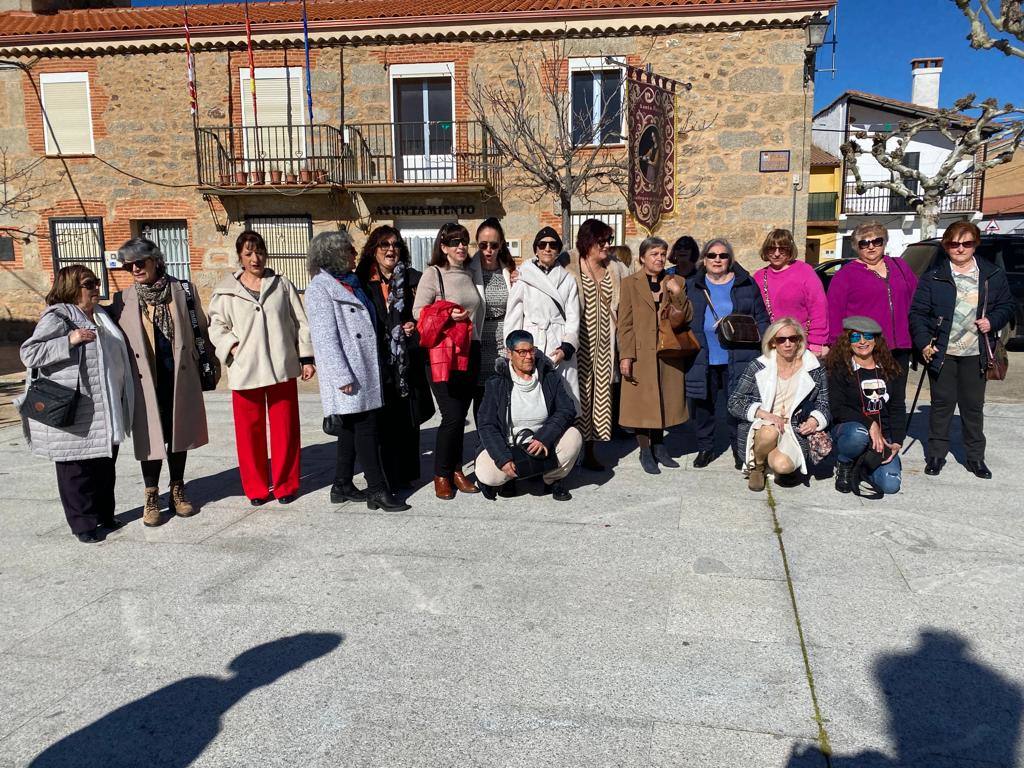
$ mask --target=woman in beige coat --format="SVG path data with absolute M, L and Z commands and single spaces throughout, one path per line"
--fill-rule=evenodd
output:
M 126 269 L 130 270 L 136 284 L 114 295 L 110 310 L 126 339 L 135 379 L 134 414 L 132 429 L 136 457 L 141 463 L 145 483 L 144 526 L 160 525 L 159 481 L 163 460 L 167 458 L 170 480 L 169 510 L 178 516 L 187 517 L 195 514 L 197 508 L 186 498 L 183 480 L 187 451 L 205 445 L 209 439 L 200 373 L 199 359 L 185 292 L 181 282 L 167 274 L 163 255 L 155 243 L 143 238 L 132 238 L 121 247 L 119 256 Z M 207 322 L 197 293 L 195 305 L 198 326 L 208 349 Z
M 640 449 L 640 462 L 643 469 L 650 474 L 659 474 L 658 464 L 673 468 L 680 466 L 669 455 L 663 443 L 663 429 L 685 422 L 688 418 L 685 400 L 684 372 L 682 360 L 660 360 L 657 355 L 659 336 L 659 316 L 668 304 L 682 313 L 682 322 L 689 323 L 692 318 L 692 307 L 686 293 L 684 279 L 665 273 L 668 244 L 660 238 L 650 237 L 642 242 L 639 249 L 640 271 L 623 280 L 619 308 L 618 341 L 622 379 L 619 422 L 623 426 L 634 428 Z
M 225 367 L 232 395 L 237 455 L 243 490 L 253 506 L 262 505 L 268 500 L 272 483 L 274 497 L 282 504 L 290 504 L 299 490 L 301 449 L 296 378 L 308 381 L 315 373 L 313 353 L 306 313 L 297 289 L 287 278 L 265 267 L 268 255 L 262 235 L 246 230 L 235 241 L 241 269 L 220 282 L 214 290 L 210 305 L 210 335 L 218 358 Z M 269 414 L 272 479 L 267 472 L 267 424 Z

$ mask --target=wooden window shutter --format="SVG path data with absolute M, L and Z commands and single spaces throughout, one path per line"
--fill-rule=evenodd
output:
M 92 155 L 94 151 L 88 77 L 87 73 L 54 73 L 40 75 L 41 91 L 45 110 L 44 127 L 46 150 L 47 155 Z

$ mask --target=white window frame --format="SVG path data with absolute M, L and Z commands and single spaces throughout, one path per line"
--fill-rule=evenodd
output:
M 449 79 L 451 90 L 452 118 L 452 142 L 453 154 L 458 144 L 458 125 L 456 121 L 455 78 L 455 62 L 432 62 L 430 63 L 398 64 L 389 65 L 388 74 L 388 83 L 392 133 L 392 148 L 397 162 L 399 147 L 397 111 L 395 101 L 395 80 L 402 79 L 416 79 L 446 77 Z M 454 157 L 452 163 L 452 172 L 453 178 L 443 180 L 448 181 L 454 180 Z M 412 169 L 414 176 L 417 170 Z
M 41 73 L 39 82 L 43 112 L 43 128 L 46 156 L 60 156 L 65 153 L 60 152 L 56 146 L 52 146 L 51 139 L 55 139 L 48 128 L 49 120 L 46 108 L 46 84 L 53 83 L 85 82 L 86 92 L 86 117 L 88 121 L 89 145 L 89 150 L 85 155 L 95 155 L 95 149 L 94 130 L 91 111 L 91 92 L 88 72 L 67 72 L 63 73 Z M 64 156 L 76 156 L 82 153 L 68 153 Z
M 593 57 L 569 58 L 569 132 L 570 138 L 575 133 L 573 121 L 575 117 L 572 107 L 572 79 L 575 72 L 593 72 L 620 71 L 620 142 L 605 142 L 603 146 L 623 146 L 626 142 L 626 98 L 625 57 L 619 56 L 609 56 L 607 57 Z M 593 95 L 592 114 L 592 124 L 590 128 L 590 135 L 592 139 L 596 136 L 601 112 L 601 90 L 596 88 Z M 602 143 L 592 141 L 581 146 L 596 146 Z
M 574 236 L 584 221 L 592 218 L 603 222 L 613 229 L 613 234 L 615 238 L 614 245 L 625 245 L 625 212 L 620 209 L 615 210 L 572 211 L 570 217 L 570 228 Z
M 298 91 L 301 95 L 305 94 L 304 67 L 258 67 L 254 69 L 255 80 L 270 79 L 279 79 L 292 80 L 297 73 Z M 252 95 L 246 85 L 249 80 L 250 72 L 248 68 L 239 68 L 241 101 L 248 106 L 239 108 L 252 110 Z M 293 120 L 293 127 L 306 127 L 307 110 L 305 97 L 302 97 L 302 108 L 298 110 L 297 120 Z M 244 112 L 241 112 L 243 127 L 253 127 L 244 125 Z M 257 97 L 257 111 L 258 109 L 258 95 Z

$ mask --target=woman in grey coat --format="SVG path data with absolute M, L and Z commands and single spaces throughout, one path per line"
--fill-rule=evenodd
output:
M 307 265 L 311 279 L 305 294 L 311 338 L 318 367 L 318 378 L 326 429 L 338 436 L 335 480 L 331 490 L 332 503 L 366 500 L 368 508 L 402 512 L 411 508 L 393 498 L 386 484 L 379 453 L 378 418 L 382 403 L 381 372 L 375 328 L 378 322 L 373 305 L 353 271 L 356 253 L 350 237 L 344 232 L 324 232 L 314 237 L 309 247 Z M 352 481 L 357 456 L 367 481 L 367 491 L 357 490 Z
M 125 524 L 115 519 L 115 464 L 118 447 L 130 432 L 134 402 L 134 389 L 130 363 L 124 336 L 103 308 L 99 307 L 100 282 L 92 271 L 79 264 L 60 269 L 46 298 L 47 307 L 30 337 L 20 348 L 21 359 L 29 370 L 25 390 L 34 374 L 72 389 L 77 387 L 80 393 L 73 423 L 60 429 L 23 417 L 23 429 L 34 454 L 54 461 L 60 498 L 70 529 L 83 544 L 101 541 L 98 529 L 114 530 Z

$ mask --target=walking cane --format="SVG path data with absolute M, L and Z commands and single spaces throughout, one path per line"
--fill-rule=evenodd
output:
M 905 432 L 909 432 L 910 425 L 923 387 L 923 383 L 928 369 L 928 362 L 922 365 L 922 372 L 911 407 L 908 412 Z M 944 318 L 940 316 L 937 321 L 934 335 L 931 338 L 927 346 L 931 346 L 935 344 Z M 909 443 L 903 452 L 905 454 L 910 449 Z

